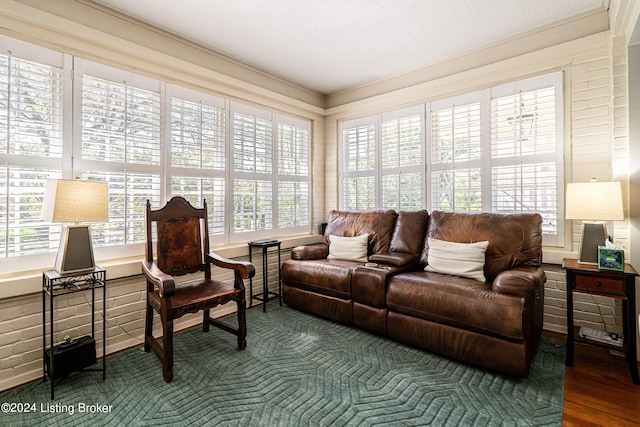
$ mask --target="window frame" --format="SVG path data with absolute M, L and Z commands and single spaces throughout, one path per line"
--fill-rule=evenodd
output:
M 10 51 L 21 59 L 62 67 L 62 142 L 61 155 L 54 158 L 41 158 L 0 153 L 0 160 L 10 167 L 34 167 L 52 169 L 58 171 L 51 178 L 72 179 L 76 177 L 86 178 L 86 171 L 127 174 L 150 174 L 158 177 L 158 194 L 153 190 L 152 205 L 158 207 L 171 197 L 172 174 L 181 174 L 198 179 L 219 178 L 224 180 L 224 231 L 222 235 L 213 233 L 210 237 L 213 244 L 239 243 L 260 238 L 286 236 L 311 232 L 312 212 L 311 178 L 312 168 L 312 119 L 288 114 L 270 107 L 253 105 L 195 86 L 187 87 L 123 69 L 13 39 L 0 35 L 0 50 Z M 132 86 L 150 89 L 159 96 L 159 116 L 157 133 L 154 126 L 151 140 L 159 142 L 158 160 L 150 164 L 102 161 L 98 159 L 82 158 L 83 116 L 82 99 L 83 75 L 89 75 L 118 83 L 125 81 Z M 194 99 L 215 100 L 215 104 L 223 108 L 225 116 L 224 157 L 224 170 L 177 168 L 171 168 L 171 94 Z M 250 110 L 264 118 L 273 127 L 270 157 L 267 161 L 270 166 L 269 170 L 261 174 L 249 173 L 243 175 L 232 171 L 233 140 L 231 131 L 233 111 Z M 272 201 L 270 208 L 271 224 L 267 229 L 238 234 L 232 232 L 233 208 L 233 179 L 242 176 L 247 179 L 262 179 L 270 188 L 270 197 Z M 304 153 L 307 171 L 301 175 L 294 173 L 277 173 L 277 127 L 280 122 L 304 128 L 306 143 Z M 29 270 L 53 264 L 62 225 L 46 223 L 39 220 L 38 225 L 49 230 L 50 241 L 47 248 L 32 254 L 0 258 L 0 263 L 6 273 Z M 278 182 L 286 182 L 302 188 L 303 198 L 299 193 L 299 188 L 291 199 L 303 203 L 303 218 L 297 218 L 294 226 L 278 226 L 277 189 Z M 130 243 L 126 240 L 121 244 L 110 246 L 94 245 L 96 259 L 116 259 L 133 256 L 141 256 L 144 252 L 144 242 Z M 140 208 L 140 212 L 136 211 L 137 221 L 144 217 L 144 208 Z M 144 148 L 138 152 L 145 156 L 146 146 L 136 145 Z M 146 127 L 135 138 L 148 132 Z M 92 226 L 95 238 L 97 224 Z M 138 155 L 138 161 L 146 160 Z M 211 201 L 207 199 L 211 211 Z
M 163 151 L 167 171 L 163 184 L 167 191 L 169 197 L 175 194 L 173 190 L 173 181 L 174 177 L 199 180 L 199 189 L 194 193 L 200 193 L 195 197 L 183 194 L 192 204 L 201 205 L 203 199 L 207 201 L 209 220 L 210 242 L 215 245 L 227 243 L 228 225 L 228 219 L 225 207 L 228 203 L 229 181 L 229 153 L 230 149 L 228 145 L 229 135 L 229 102 L 223 98 L 172 84 L 168 84 L 166 89 L 165 106 L 166 115 L 169 119 L 164 122 L 164 132 L 166 136 L 166 146 Z M 221 159 L 223 163 L 222 168 L 195 168 L 180 166 L 174 166 L 172 156 L 172 140 L 173 112 L 172 105 L 174 99 L 200 104 L 219 109 L 224 116 L 224 136 L 224 152 Z M 223 195 L 220 200 L 213 195 L 209 198 L 204 188 L 203 180 L 214 182 L 222 180 L 223 184 Z M 217 225 L 220 215 L 222 210 L 222 225 Z M 215 232 L 219 227 L 223 228 L 221 233 Z M 167 200 L 163 199 L 163 203 Z
M 339 156 L 340 174 L 340 205 L 342 209 L 349 210 L 369 210 L 376 209 L 380 200 L 380 185 L 374 185 L 374 190 L 373 194 L 367 194 L 367 204 L 360 204 L 362 197 L 362 192 L 367 191 L 370 181 L 379 182 L 379 173 L 378 169 L 380 164 L 379 160 L 380 142 L 379 138 L 380 130 L 380 118 L 378 114 L 340 122 L 339 130 L 340 142 Z M 372 140 L 374 144 L 373 152 L 367 152 L 365 162 L 372 163 L 371 167 L 367 164 L 363 169 L 359 167 L 358 153 L 361 149 L 356 141 L 360 139 L 361 132 L 365 134 L 367 143 Z M 351 129 L 355 129 L 356 146 L 354 148 L 356 152 L 354 161 L 355 163 L 353 170 L 345 170 L 348 164 L 347 157 L 347 152 L 350 148 L 345 141 L 345 134 Z M 347 191 L 346 186 L 352 183 L 355 185 L 355 206 L 346 200 L 354 193 Z M 358 188 L 362 182 L 368 186 L 360 192 Z M 373 127 L 373 135 L 370 134 Z M 373 205 L 370 203 L 373 199 Z M 363 129 L 362 132 L 358 129 Z
M 275 187 L 275 200 L 274 207 L 277 211 L 274 227 L 276 234 L 285 234 L 289 235 L 307 233 L 311 224 L 311 177 L 312 167 L 311 146 L 312 134 L 311 130 L 312 122 L 287 115 L 278 113 L 274 116 L 276 127 L 275 133 L 276 141 L 276 147 L 274 151 L 275 173 L 276 178 Z M 297 137 L 293 142 L 296 147 L 289 147 L 297 150 L 297 155 L 302 149 L 303 165 L 296 161 L 296 171 L 304 167 L 307 173 L 285 173 L 281 168 L 282 160 L 280 152 L 285 142 L 280 139 L 280 125 L 292 128 L 298 135 L 306 140 L 300 141 Z M 307 220 L 294 219 L 295 223 L 288 226 L 281 226 L 280 218 L 282 195 L 279 185 L 289 183 L 301 187 L 306 186 L 306 201 L 304 191 L 299 192 L 301 201 L 299 206 L 295 206 L 294 210 L 303 210 L 299 217 Z
M 159 207 L 163 200 L 166 189 L 163 184 L 163 174 L 166 169 L 165 143 L 162 128 L 162 120 L 166 117 L 162 107 L 162 100 L 166 90 L 162 81 L 81 58 L 74 57 L 74 76 L 73 141 L 77 141 L 73 146 L 73 153 L 72 176 L 88 179 L 88 173 L 109 174 L 122 174 L 125 178 L 123 190 L 125 198 L 124 203 L 124 240 L 123 244 L 109 245 L 94 245 L 95 257 L 101 259 L 118 258 L 124 256 L 136 256 L 144 250 L 144 226 L 141 235 L 127 233 L 127 223 L 144 221 L 144 204 L 147 198 L 151 201 L 152 206 Z M 157 164 L 146 164 L 126 161 L 106 161 L 83 158 L 83 80 L 85 75 L 139 89 L 159 94 L 159 122 L 157 131 L 159 138 L 159 155 Z M 145 177 L 152 179 L 156 176 L 158 188 L 157 193 L 144 197 L 136 202 L 134 195 L 129 196 L 129 186 L 130 178 Z M 99 234 L 101 229 L 108 226 L 108 224 L 97 224 L 92 226 L 94 234 Z M 112 201 L 114 197 L 113 189 L 109 188 L 110 209 L 114 208 Z M 137 211 L 133 204 L 138 204 Z M 134 211 L 128 210 L 127 205 Z
M 493 195 L 492 190 L 494 186 L 492 171 L 497 165 L 506 164 L 505 160 L 492 157 L 491 105 L 494 97 L 550 87 L 555 88 L 555 151 L 551 154 L 541 154 L 539 159 L 552 159 L 556 168 L 555 227 L 555 234 L 543 234 L 543 246 L 563 247 L 565 242 L 564 199 L 564 102 L 563 71 L 558 71 L 497 86 L 437 100 L 416 104 L 408 109 L 424 108 L 423 131 L 423 165 L 421 191 L 428 193 L 423 199 L 423 208 L 429 211 L 440 209 L 434 205 L 431 195 L 435 171 L 454 170 L 458 167 L 472 167 L 479 170 L 481 176 L 479 208 L 471 209 L 472 212 L 494 212 Z M 361 206 L 354 206 L 349 203 L 350 192 L 346 186 L 350 178 L 365 177 L 374 181 L 374 203 L 365 207 L 368 210 L 388 208 L 383 205 L 382 188 L 384 173 L 381 163 L 381 138 L 383 117 L 400 113 L 408 108 L 402 108 L 388 112 L 382 112 L 357 118 L 339 121 L 338 143 L 339 147 L 339 174 L 341 185 L 339 189 L 340 208 L 346 210 L 361 210 Z M 445 163 L 434 161 L 432 149 L 433 142 L 432 121 L 434 112 L 456 105 L 463 105 L 470 102 L 478 102 L 480 106 L 479 116 L 480 158 Z M 365 171 L 348 171 L 347 151 L 349 142 L 346 138 L 348 131 L 359 126 L 370 126 L 375 136 L 375 165 Z M 529 155 L 526 164 L 537 164 Z
M 67 131 L 71 118 L 71 99 L 72 89 L 70 84 L 71 56 L 57 51 L 6 37 L 0 35 L 0 51 L 5 52 L 10 56 L 44 65 L 61 68 L 62 76 L 62 90 L 61 135 L 62 141 L 61 152 L 59 156 L 46 156 L 11 154 L 7 145 L 7 152 L 0 152 L 0 161 L 5 169 L 30 169 L 49 170 L 47 178 L 65 178 L 64 172 L 70 164 L 71 152 L 71 138 Z M 0 260 L 3 272 L 21 271 L 30 270 L 43 259 L 48 263 L 53 264 L 54 258 L 61 232 L 61 224 L 47 224 L 34 217 L 32 227 L 46 229 L 49 236 L 48 247 L 40 251 L 19 255 L 12 255 L 7 251 Z M 6 217 L 3 226 L 5 234 L 9 232 L 9 204 L 10 196 L 7 192 L 5 200 L 1 200 Z M 44 195 L 45 178 L 41 182 L 41 194 Z M 33 197 L 39 197 L 34 192 Z

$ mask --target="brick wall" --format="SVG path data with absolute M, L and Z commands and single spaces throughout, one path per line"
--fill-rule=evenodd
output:
M 42 378 L 43 369 L 42 338 L 42 293 L 28 295 L 0 300 L 0 366 L 0 391 L 34 380 Z M 107 355 L 124 349 L 142 345 L 144 333 L 145 291 L 145 281 L 143 276 L 109 280 L 109 271 L 107 268 Z M 55 325 L 54 342 L 58 343 L 63 341 L 66 334 L 73 338 L 91 334 L 91 293 L 87 291 L 54 297 L 54 321 Z M 96 319 L 95 328 L 96 348 L 98 356 L 102 356 L 102 292 L 96 292 Z M 269 250 L 267 270 L 269 289 L 277 293 L 278 273 L 277 254 Z M 253 280 L 254 295 L 262 292 L 262 264 L 260 251 L 256 250 L 253 255 L 253 263 L 256 269 L 256 274 Z M 202 320 L 202 312 L 185 316 L 174 322 L 176 331 L 200 324 Z M 230 303 L 212 310 L 213 317 L 219 317 L 235 312 L 235 304 Z M 216 279 L 233 282 L 233 273 L 214 267 L 212 271 Z M 161 336 L 162 330 L 159 320 L 159 316 L 155 313 L 154 335 Z M 290 249 L 283 249 L 281 255 L 283 261 L 290 257 Z M 225 332 L 212 328 L 209 333 L 214 340 L 216 334 L 224 334 Z M 248 301 L 249 295 L 249 279 L 245 283 Z M 47 311 L 47 340 L 49 335 L 49 315 Z M 161 369 L 158 361 L 158 374 L 161 379 Z M 250 345 L 251 331 L 249 330 L 248 345 Z M 248 256 L 238 260 L 248 261 Z M 253 306 L 258 306 L 260 302 L 256 300 Z M 149 353 L 149 357 L 156 357 L 153 353 Z M 47 310 L 49 305 L 47 297 Z
M 330 110 L 324 127 L 320 122 L 315 124 L 313 214 L 315 227 L 325 217 L 328 210 L 339 206 L 338 120 L 358 117 L 432 99 L 435 93 L 438 97 L 470 91 L 559 69 L 565 70 L 566 120 L 568 129 L 566 149 L 567 181 L 585 181 L 594 176 L 602 180 L 614 179 L 622 181 L 625 195 L 628 190 L 628 117 L 626 42 L 620 37 L 611 37 L 604 43 L 601 37 L 593 37 L 593 46 L 584 47 L 569 55 L 561 48 L 545 53 L 515 58 L 477 70 L 470 70 L 457 76 L 426 83 L 410 91 L 397 91 L 402 94 L 400 103 L 397 93 Z M 42 302 L 40 293 L 0 300 L 0 390 L 40 378 L 42 374 Z M 107 292 L 107 353 L 142 344 L 144 307 L 144 280 L 139 276 L 109 281 Z M 575 294 L 576 324 L 619 332 L 621 322 L 620 305 L 612 299 Z M 83 295 L 56 298 L 56 342 L 61 341 L 64 335 L 79 336 L 89 333 L 90 310 Z M 545 268 L 548 280 L 546 285 L 544 324 L 545 329 L 566 332 L 566 308 L 564 271 L 557 265 L 547 264 Z M 614 223 L 615 240 L 629 248 L 629 229 L 627 220 Z M 176 322 L 176 330 L 200 323 L 200 315 L 188 315 Z M 257 271 L 252 285 L 257 292 L 262 288 L 261 262 L 254 258 Z M 579 240 L 580 224 L 575 220 L 569 236 L 574 248 Z M 269 263 L 270 283 L 275 290 L 277 267 L 272 256 Z M 228 313 L 234 308 L 227 305 L 214 311 L 217 317 Z M 282 250 L 282 260 L 289 258 L 288 251 Z M 101 337 L 101 326 L 97 325 L 97 336 Z

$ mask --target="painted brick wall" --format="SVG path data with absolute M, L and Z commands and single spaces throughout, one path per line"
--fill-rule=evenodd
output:
M 566 85 L 570 132 L 567 151 L 568 165 L 567 178 L 571 181 L 585 181 L 594 175 L 601 179 L 620 179 L 625 187 L 628 179 L 628 148 L 626 47 L 624 41 L 617 38 L 605 44 L 578 53 L 568 62 L 560 62 L 555 66 L 565 68 L 567 81 Z M 41 377 L 42 373 L 42 302 L 40 293 L 0 300 L 0 391 Z M 142 344 L 144 308 L 144 280 L 138 276 L 110 281 L 107 290 L 107 353 Z M 314 225 L 323 221 L 328 210 L 338 207 L 338 172 L 337 121 L 340 117 L 336 115 L 327 119 L 323 134 L 317 141 L 326 141 L 323 147 L 314 147 L 314 186 L 313 205 Z M 621 323 L 620 304 L 609 298 L 575 295 L 576 324 L 619 332 Z M 64 335 L 79 336 L 89 333 L 89 308 L 84 296 L 78 295 L 56 298 L 56 342 L 62 341 Z M 545 292 L 545 329 L 566 332 L 566 308 L 564 271 L 557 265 L 544 265 L 548 279 Z M 613 224 L 616 241 L 628 247 L 629 233 L 627 221 Z M 200 315 L 188 315 L 176 322 L 176 330 L 200 323 Z M 269 267 L 269 282 L 273 291 L 277 285 L 277 262 L 270 256 Z M 262 273 L 259 258 L 254 258 L 257 272 L 252 287 L 257 291 L 262 290 Z M 355 106 L 343 109 L 350 118 L 372 113 Z M 577 221 L 570 232 L 574 245 L 579 241 L 580 225 Z M 216 310 L 214 314 L 222 316 L 234 309 L 228 305 Z M 417 91 L 415 102 L 422 102 L 428 95 Z M 516 79 L 520 76 L 505 72 L 504 81 Z M 395 105 L 381 106 L 380 111 L 396 107 Z M 283 249 L 282 260 L 288 259 L 289 253 Z M 97 337 L 102 337 L 100 325 L 96 326 Z M 451 87 L 452 93 L 462 89 Z
M 0 300 L 0 333 L 0 391 L 37 379 L 42 377 L 43 362 L 42 347 L 42 295 L 39 293 Z M 145 282 L 142 276 L 110 280 L 107 272 L 107 355 L 127 348 L 142 345 L 144 332 L 145 294 Z M 55 343 L 63 342 L 65 334 L 73 338 L 91 334 L 91 292 L 79 292 L 74 294 L 55 297 L 54 302 Z M 96 321 L 95 328 L 96 348 L 98 356 L 102 356 L 102 323 L 101 312 L 103 305 L 101 292 L 96 292 Z M 277 252 L 269 250 L 267 268 L 269 289 L 277 293 L 278 273 Z M 256 250 L 253 256 L 253 263 L 256 269 L 256 274 L 253 280 L 254 294 L 261 293 L 263 287 L 261 252 Z M 174 323 L 176 331 L 202 323 L 202 313 L 185 315 Z M 215 318 L 235 312 L 235 304 L 230 303 L 216 308 L 213 312 Z M 216 279 L 233 282 L 233 273 L 214 267 L 212 271 Z M 160 336 L 162 331 L 158 315 L 154 314 L 154 335 Z M 282 262 L 290 257 L 290 250 L 284 248 L 281 253 Z M 226 333 L 211 327 L 209 334 L 213 335 Z M 49 316 L 47 311 L 47 338 L 49 333 Z M 249 279 L 245 283 L 249 299 Z M 161 369 L 158 361 L 158 374 L 161 379 Z M 256 300 L 253 306 L 257 306 L 261 303 Z M 238 259 L 248 261 L 248 256 Z M 149 353 L 149 357 L 155 358 L 155 354 Z M 47 310 L 49 305 L 47 297 Z

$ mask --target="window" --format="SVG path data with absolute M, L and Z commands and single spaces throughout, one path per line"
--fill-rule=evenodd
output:
M 376 130 L 379 125 L 375 116 L 342 123 L 342 168 L 343 196 L 342 201 L 344 209 L 349 210 L 362 211 L 376 209 L 378 203 L 376 195 L 376 174 L 378 162 L 376 152 L 378 144 L 376 134 Z
M 378 209 L 415 210 L 421 209 L 424 202 L 424 194 L 421 189 L 423 178 L 424 162 L 423 153 L 424 139 L 423 130 L 424 105 L 395 111 L 342 123 L 343 158 L 342 156 L 343 209 L 360 211 Z
M 284 116 L 276 115 L 277 127 L 277 162 L 278 166 L 277 187 L 277 200 L 278 230 L 286 230 L 287 234 L 308 231 L 310 212 L 310 130 L 308 121 Z
M 171 194 L 183 196 L 195 206 L 201 206 L 204 199 L 207 203 L 209 220 L 209 232 L 213 237 L 212 243 L 223 243 L 225 231 L 226 159 L 226 129 L 227 121 L 226 108 L 224 99 L 172 86 L 170 89 L 172 94 L 170 107 L 171 121 L 170 139 L 171 153 L 171 181 L 170 188 Z
M 47 179 L 60 178 L 62 169 L 63 139 L 63 106 L 64 90 L 63 55 L 55 52 L 3 38 L 0 42 L 3 48 L 0 54 L 0 162 L 0 231 L 0 258 L 8 258 L 47 252 L 52 248 L 57 248 L 61 229 L 59 225 L 51 226 L 42 222 L 40 218 L 44 188 Z
M 232 170 L 233 184 L 233 204 L 232 235 L 238 240 L 242 240 L 241 234 L 252 233 L 256 235 L 270 235 L 269 231 L 273 228 L 274 205 L 273 184 L 273 161 L 274 133 L 272 116 L 270 112 L 235 103 L 233 103 L 232 141 L 233 145 L 233 166 Z
M 512 213 L 523 212 L 539 212 L 543 217 L 543 244 L 562 246 L 564 233 L 562 217 L 563 159 L 563 122 L 562 73 L 555 73 L 409 108 L 341 122 L 341 147 L 342 208 L 348 210 L 392 209 L 399 210 L 416 210 L 422 208 L 433 210 Z
M 480 93 L 472 96 L 465 96 L 431 103 L 431 117 L 430 164 L 431 168 L 430 179 L 431 209 L 435 210 L 458 211 L 480 211 L 482 206 L 481 129 L 481 110 Z
M 419 107 L 381 114 L 381 179 L 381 207 L 385 209 L 406 210 L 418 210 L 423 207 L 424 191 L 415 191 L 416 188 L 421 188 L 423 177 L 424 162 L 423 157 L 423 114 L 424 110 L 423 105 Z
M 12 269 L 34 268 L 28 256 L 33 255 L 50 264 L 42 255 L 57 250 L 61 232 L 60 224 L 45 223 L 40 219 L 46 179 L 75 178 L 109 183 L 109 223 L 91 225 L 97 257 L 140 255 L 145 237 L 145 210 L 147 199 L 157 208 L 172 195 L 182 195 L 196 206 L 207 200 L 212 243 L 218 244 L 259 238 L 280 236 L 309 231 L 311 178 L 310 157 L 311 125 L 309 120 L 291 117 L 238 102 L 17 41 L 0 36 L 0 198 L 0 259 L 14 258 Z
M 563 174 L 562 127 L 562 88 L 561 74 L 555 74 L 494 88 L 491 92 L 491 149 L 492 211 L 501 213 L 538 212 L 543 216 L 543 233 L 546 245 L 558 245 L 562 242 L 558 227 L 564 221 L 557 221 L 564 216 L 559 212 L 563 192 L 561 184 Z
M 81 69 L 81 146 L 81 174 L 83 179 L 107 182 L 109 187 L 109 223 L 93 225 L 94 246 L 111 246 L 143 243 L 145 239 L 145 206 L 148 198 L 155 207 L 160 203 L 161 178 L 160 171 L 160 82 L 87 61 L 78 60 L 76 69 Z

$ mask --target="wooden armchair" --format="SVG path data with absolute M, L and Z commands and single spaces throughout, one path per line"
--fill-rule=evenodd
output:
M 203 310 L 203 331 L 207 333 L 210 324 L 236 335 L 239 349 L 246 348 L 246 304 L 245 289 L 243 279 L 254 277 L 255 269 L 251 263 L 229 260 L 210 252 L 206 200 L 203 204 L 203 208 L 194 208 L 184 197 L 175 196 L 161 209 L 152 210 L 148 200 L 146 208 L 146 258 L 142 263 L 142 271 L 146 277 L 147 295 L 144 350 L 153 349 L 161 361 L 164 381 L 169 383 L 173 378 L 173 321 L 188 313 L 193 313 Z M 235 300 L 237 306 L 238 328 L 210 317 L 210 308 Z M 230 284 L 212 279 L 211 272 L 211 264 L 227 269 L 234 269 L 234 283 Z M 153 335 L 153 314 L 154 310 L 160 314 L 163 330 L 162 346 Z M 152 233 L 154 222 L 157 235 L 157 252 L 154 259 Z M 178 282 L 173 277 L 199 273 L 196 278 Z

